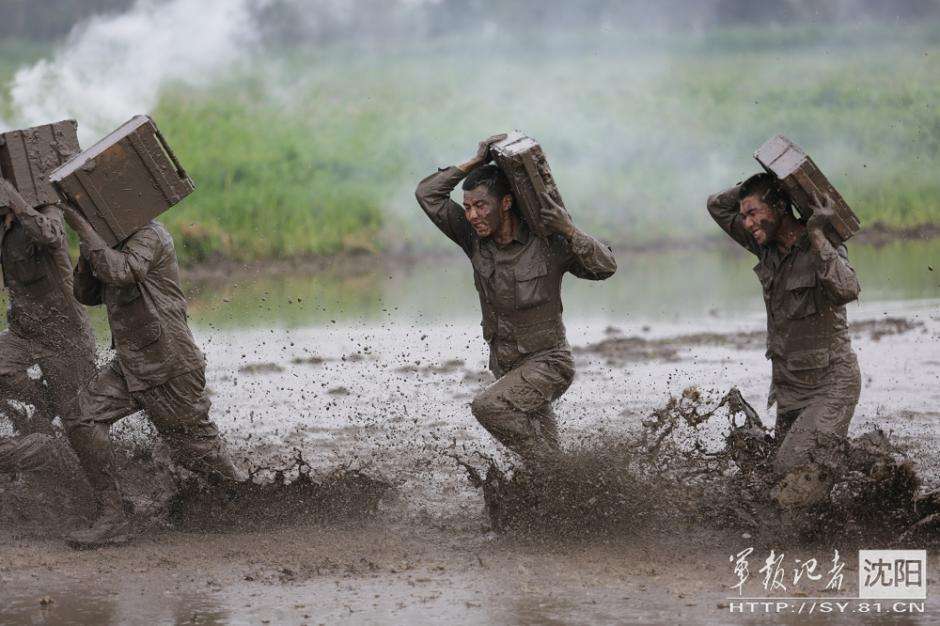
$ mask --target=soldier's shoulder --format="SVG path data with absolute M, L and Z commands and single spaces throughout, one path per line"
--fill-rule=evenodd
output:
M 154 250 L 167 247 L 172 247 L 172 238 L 167 229 L 159 222 L 152 220 L 141 227 L 132 235 L 131 239 L 135 241 L 140 245 L 144 245 L 149 248 Z
M 144 228 L 148 230 L 155 235 L 162 241 L 172 241 L 172 237 L 167 228 L 160 221 L 153 219 Z

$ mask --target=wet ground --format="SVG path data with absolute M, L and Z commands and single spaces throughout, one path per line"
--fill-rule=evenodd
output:
M 469 415 L 469 400 L 489 380 L 471 283 L 461 264 L 444 265 L 436 282 L 421 272 L 377 272 L 337 280 L 293 276 L 264 283 L 247 273 L 222 286 L 199 285 L 192 310 L 199 340 L 208 354 L 214 417 L 246 470 L 292 467 L 298 454 L 321 476 L 341 468 L 357 470 L 391 485 L 373 510 L 347 515 L 295 516 L 286 523 L 222 530 L 156 526 L 128 547 L 90 552 L 69 551 L 54 530 L 77 520 L 30 520 L 0 529 L 0 623 L 475 623 L 723 623 L 765 619 L 758 614 L 731 615 L 727 599 L 736 581 L 728 556 L 750 546 L 763 558 L 772 547 L 790 558 L 829 560 L 837 547 L 846 560 L 844 597 L 856 593 L 855 545 L 795 544 L 744 536 L 737 530 L 693 526 L 634 527 L 583 538 L 499 535 L 491 532 L 481 497 L 451 455 L 478 459 L 477 453 L 508 463 Z M 627 437 L 670 397 L 693 385 L 715 400 L 735 385 L 771 424 L 764 408 L 770 372 L 761 347 L 762 314 L 755 280 L 733 255 L 728 259 L 733 275 L 712 291 L 690 287 L 688 302 L 681 302 L 679 285 L 661 284 L 662 300 L 651 299 L 653 259 L 621 260 L 621 283 L 594 285 L 567 283 L 569 341 L 576 347 L 577 378 L 557 407 L 565 447 L 595 436 Z M 878 425 L 906 448 L 927 488 L 940 486 L 937 419 L 940 415 L 940 303 L 924 263 L 925 278 L 905 279 L 903 287 L 884 279 L 872 285 L 873 296 L 848 309 L 865 384 L 852 429 L 856 435 Z M 114 429 L 116 439 L 146 441 L 151 433 L 139 416 Z M 930 623 L 940 609 L 928 594 L 926 615 L 895 616 L 902 623 Z M 705 282 L 711 266 L 702 262 L 686 281 Z M 746 592 L 764 596 L 756 574 Z M 816 597 L 818 589 L 802 586 L 796 597 Z M 274 479 L 273 469 L 259 470 L 256 480 Z M 791 623 L 814 623 L 801 615 Z M 641 295 L 633 307 L 630 290 Z

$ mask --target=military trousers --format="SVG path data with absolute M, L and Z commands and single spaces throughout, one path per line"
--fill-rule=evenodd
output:
M 552 402 L 559 398 L 570 386 L 574 375 L 574 366 L 570 350 L 566 346 L 532 354 L 513 364 L 508 371 L 504 371 L 497 365 L 493 369 L 498 379 L 474 398 L 471 404 L 472 414 L 497 440 L 526 461 L 537 462 L 548 460 L 559 452 L 557 420 L 552 408 Z
M 225 479 L 234 479 L 234 470 L 216 426 L 208 417 L 211 403 L 206 392 L 204 369 L 195 370 L 173 378 L 162 384 L 140 391 L 130 391 L 116 359 L 101 369 L 79 397 L 79 417 L 66 424 L 70 441 L 99 500 L 112 501 L 117 497 L 117 484 L 112 465 L 109 431 L 112 424 L 129 415 L 143 410 L 169 448 L 174 461 L 194 472 Z
M 846 437 L 860 395 L 861 377 L 856 355 L 852 353 L 832 364 L 825 371 L 817 373 L 818 381 L 802 407 L 791 409 L 786 407 L 781 411 L 779 405 L 775 435 L 779 446 L 774 457 L 774 469 L 779 475 L 784 475 L 795 469 L 812 461 L 815 453 L 826 447 L 832 446 Z M 778 389 L 781 383 L 777 382 Z

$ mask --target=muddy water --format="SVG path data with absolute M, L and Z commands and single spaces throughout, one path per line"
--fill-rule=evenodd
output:
M 748 542 L 736 534 L 663 531 L 663 535 L 602 537 L 590 542 L 533 542 L 490 534 L 480 498 L 449 454 L 501 456 L 469 414 L 469 399 L 490 380 L 470 272 L 462 258 L 450 257 L 418 265 L 386 263 L 366 272 L 264 277 L 253 271 L 235 272 L 225 283 L 190 283 L 192 322 L 208 357 L 214 416 L 245 470 L 259 464 L 289 467 L 298 453 L 317 471 L 347 466 L 382 477 L 394 486 L 376 515 L 358 523 L 299 520 L 294 527 L 254 532 L 198 533 L 175 530 L 156 532 L 121 550 L 73 554 L 54 536 L 7 529 L 0 537 L 0 623 L 356 623 L 415 622 L 508 623 L 729 622 L 724 599 L 733 580 L 726 558 Z M 770 371 L 758 335 L 764 323 L 757 283 L 747 259 L 733 250 L 622 255 L 618 275 L 604 284 L 568 279 L 565 288 L 569 341 L 577 347 L 617 338 L 640 338 L 657 349 L 622 352 L 577 351 L 577 380 L 558 405 L 564 446 L 595 433 L 628 433 L 670 396 L 693 384 L 718 396 L 735 384 L 758 410 L 765 403 Z M 852 432 L 880 425 L 907 446 L 927 484 L 940 487 L 937 420 L 940 416 L 940 273 L 940 244 L 908 243 L 880 248 L 853 247 L 853 260 L 862 278 L 864 297 L 848 314 L 857 325 L 854 340 L 866 382 Z M 148 437 L 147 424 L 138 416 L 114 429 L 118 438 Z M 906 623 L 928 623 L 940 608 L 929 602 L 927 615 L 900 619 Z M 895 335 L 884 318 L 901 318 L 910 323 Z M 818 547 L 775 546 L 809 555 Z

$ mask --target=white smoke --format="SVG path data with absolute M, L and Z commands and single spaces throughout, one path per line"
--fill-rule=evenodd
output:
M 261 0 L 139 0 L 129 12 L 113 15 L 95 16 L 75 27 L 64 45 L 50 56 L 16 72 L 10 90 L 13 112 L 12 122 L 22 127 L 68 118 L 77 118 L 83 143 L 100 136 L 135 114 L 149 112 L 156 104 L 162 87 L 170 81 L 198 86 L 249 54 L 257 43 L 251 11 Z

